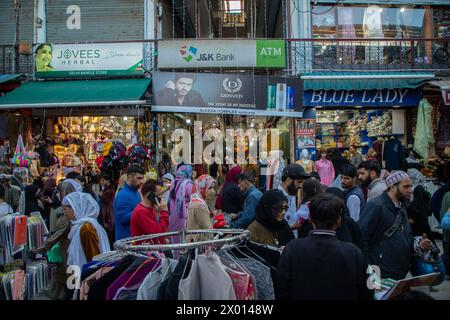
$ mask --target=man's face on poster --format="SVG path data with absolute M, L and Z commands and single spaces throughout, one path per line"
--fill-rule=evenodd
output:
M 175 84 L 178 95 L 185 96 L 191 91 L 193 84 L 193 79 L 189 78 L 179 78 L 176 82 Z

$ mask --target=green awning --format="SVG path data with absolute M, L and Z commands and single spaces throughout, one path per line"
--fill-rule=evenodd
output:
M 427 80 L 434 78 L 434 74 L 430 73 L 408 72 L 328 72 L 314 71 L 316 72 L 306 73 L 301 76 L 304 81 L 304 90 L 375 90 L 404 88 L 415 89 Z
M 116 79 L 112 80 L 93 80 L 59 81 L 35 81 L 25 83 L 18 88 L 0 98 L 0 109 L 27 108 L 50 108 L 61 107 L 127 105 L 134 105 L 145 104 L 146 100 L 141 100 L 151 81 L 150 79 Z
M 22 74 L 0 74 L 0 84 L 3 83 L 16 79 L 24 75 Z
M 396 4 L 409 5 L 449 5 L 449 0 L 416 0 L 412 2 L 411 0 L 388 0 L 390 1 L 382 0 L 369 0 L 371 1 L 365 0 L 314 0 L 317 2 L 315 3 L 324 4 L 363 4 L 368 5 L 377 4 L 392 5 Z

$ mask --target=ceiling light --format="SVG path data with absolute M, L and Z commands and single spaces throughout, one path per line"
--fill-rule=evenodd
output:
M 403 7 L 400 9 L 400 12 L 403 12 L 401 13 L 405 12 L 406 9 Z
M 383 10 L 381 7 L 379 10 L 380 13 L 384 11 Z
M 129 119 L 125 116 L 124 118 L 123 116 L 123 120 L 126 121 Z

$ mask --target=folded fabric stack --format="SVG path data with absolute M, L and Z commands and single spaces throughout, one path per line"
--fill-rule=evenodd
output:
M 392 116 L 390 112 L 385 112 L 382 116 L 378 117 L 374 117 L 371 121 L 367 123 L 367 127 L 368 135 L 369 137 L 373 137 L 385 135 L 392 133 Z

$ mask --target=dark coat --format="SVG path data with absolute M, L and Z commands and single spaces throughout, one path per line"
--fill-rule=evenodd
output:
M 332 232 L 320 230 L 314 230 L 307 237 L 289 242 L 282 255 L 278 266 L 279 282 L 281 299 L 308 300 L 312 299 L 317 300 L 369 300 L 373 299 L 373 292 L 367 288 L 367 265 L 361 250 L 352 244 L 340 241 Z
M 367 203 L 364 207 L 360 218 L 358 221 L 362 234 L 363 251 L 367 259 L 369 264 L 380 266 L 382 278 L 391 278 L 395 280 L 399 280 L 405 278 L 410 268 L 414 239 L 412 235 L 405 207 L 396 208 L 393 202 L 385 191 L 381 196 L 375 198 Z M 395 219 L 398 214 L 402 214 L 402 222 L 393 235 L 387 239 L 384 239 L 384 233 L 395 223 Z

